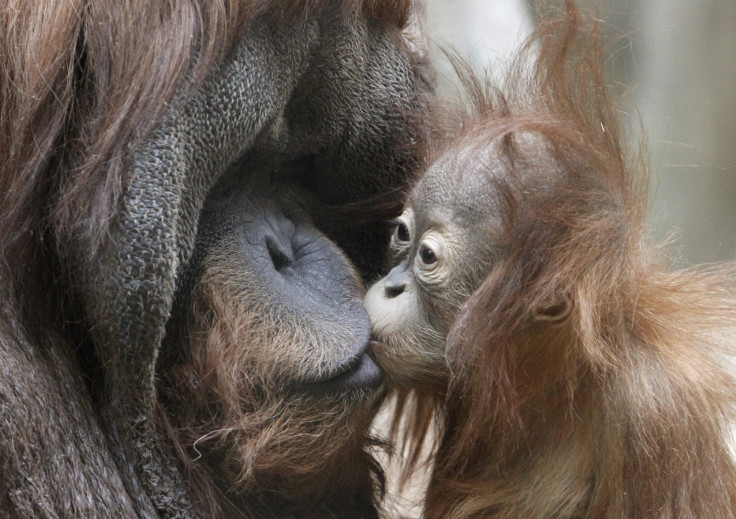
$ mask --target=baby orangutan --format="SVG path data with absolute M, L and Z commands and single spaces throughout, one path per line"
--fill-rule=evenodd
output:
M 443 146 L 411 193 L 391 239 L 396 267 L 370 290 L 365 300 L 380 346 L 375 349 L 390 379 L 401 391 L 413 388 L 442 395 L 441 433 L 425 503 L 424 518 L 724 518 L 736 515 L 736 467 L 729 440 L 736 400 L 736 382 L 723 364 L 736 339 L 736 273 L 728 266 L 677 270 L 667 267 L 659 249 L 646 245 L 644 224 L 649 177 L 642 161 L 628 159 L 623 149 L 624 137 L 602 75 L 602 54 L 596 25 L 586 26 L 570 1 L 562 18 L 543 22 L 499 94 L 471 77 L 468 81 L 474 104 L 457 134 Z

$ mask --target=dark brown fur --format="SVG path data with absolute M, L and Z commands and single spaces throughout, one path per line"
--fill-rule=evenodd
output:
M 81 241 L 84 245 L 74 252 L 94 255 L 114 213 L 119 198 L 126 152 L 150 132 L 184 80 L 193 81 L 187 88 L 194 89 L 204 76 L 227 54 L 252 19 L 262 16 L 286 17 L 296 12 L 306 16 L 334 5 L 329 1 L 274 2 L 269 0 L 220 0 L 203 2 L 189 0 L 171 5 L 157 1 L 122 9 L 115 1 L 86 2 L 59 0 L 42 4 L 21 2 L 7 7 L 0 17 L 3 74 L 0 78 L 0 149 L 3 159 L 0 169 L 0 229 L 0 247 L 30 271 L 36 271 L 34 263 L 40 261 L 38 229 L 44 229 L 63 251 L 67 241 Z M 339 3 L 347 16 L 355 16 L 363 10 L 369 17 L 401 26 L 407 21 L 410 2 L 403 0 L 353 0 Z M 18 272 L 13 283 L 20 292 L 35 280 Z M 63 193 L 48 201 L 49 193 Z M 59 172 L 51 178 L 47 171 Z
M 506 174 L 489 178 L 502 218 L 502 241 L 509 249 L 463 308 L 448 339 L 447 356 L 451 376 L 445 414 L 445 432 L 439 446 L 425 508 L 426 518 L 612 517 L 733 517 L 736 506 L 736 468 L 729 439 L 736 403 L 736 383 L 720 356 L 732 353 L 736 333 L 736 273 L 731 266 L 672 270 L 658 248 L 647 245 L 644 223 L 649 178 L 642 158 L 628 158 L 618 115 L 608 96 L 602 73 L 602 53 L 597 23 L 589 25 L 568 1 L 560 18 L 545 20 L 519 58 L 502 95 L 486 90 L 480 81 L 469 79 L 476 104 L 455 146 L 474 149 L 480 160 L 501 160 Z M 570 304 L 570 315 L 558 320 L 548 318 Z
M 133 517 L 183 517 L 232 510 L 230 503 L 214 503 L 208 492 L 209 484 L 247 488 L 247 475 L 227 464 L 200 472 L 183 470 L 194 479 L 183 484 L 179 473 L 191 459 L 191 450 L 169 453 L 175 439 L 157 436 L 173 429 L 187 430 L 187 424 L 171 424 L 158 395 L 176 396 L 176 389 L 159 385 L 177 377 L 158 379 L 155 369 L 161 341 L 170 312 L 178 266 L 185 264 L 197 224 L 196 216 L 208 188 L 227 165 L 181 186 L 197 191 L 166 223 L 155 219 L 167 211 L 143 213 L 142 221 L 126 220 L 129 199 L 145 190 L 133 182 L 140 152 L 188 104 L 237 51 L 239 43 L 257 29 L 283 30 L 284 25 L 319 18 L 308 30 L 330 29 L 330 19 L 342 30 L 344 20 L 359 20 L 357 33 L 379 35 L 374 41 L 359 40 L 358 50 L 376 56 L 391 37 L 398 48 L 403 44 L 398 33 L 409 17 L 409 1 L 324 1 L 196 0 L 141 2 L 54 0 L 39 2 L 9 1 L 0 10 L 0 312 L 0 419 L 5 433 L 0 441 L 0 515 L 12 517 L 93 517 L 111 513 Z M 361 178 L 341 193 L 356 202 L 396 186 L 413 164 L 409 147 L 398 153 L 386 146 L 395 123 L 373 125 L 364 140 L 343 139 L 344 128 L 321 128 L 315 139 L 326 163 L 344 155 L 371 156 Z M 350 473 L 367 492 L 356 499 L 366 504 L 367 515 L 375 514 L 370 467 L 359 430 L 372 410 L 347 401 L 345 409 L 353 411 L 355 446 L 339 435 L 324 459 L 305 468 L 313 474 L 321 468 L 334 475 L 315 481 L 312 494 L 301 479 L 293 488 L 292 501 L 307 496 L 303 507 L 325 498 L 313 511 L 324 516 L 339 512 L 338 501 L 357 496 L 331 496 L 327 483 L 346 475 L 339 462 L 352 459 L 362 472 Z M 283 465 L 278 460 L 278 445 L 284 438 L 270 438 L 265 424 L 262 439 L 277 443 L 252 465 L 273 488 L 257 488 L 265 494 L 286 492 L 284 482 L 294 483 L 298 447 L 284 449 Z M 223 367 L 242 368 L 221 341 L 194 336 L 192 343 L 224 347 L 202 353 L 201 371 L 220 361 Z M 228 331 L 221 318 L 230 319 L 237 307 L 212 305 L 218 315 L 194 313 L 193 333 L 206 323 L 211 336 Z M 375 82 L 388 79 L 403 87 L 391 91 L 408 93 L 416 79 L 407 59 L 390 62 L 404 75 L 397 78 L 392 70 L 373 70 Z M 125 232 L 144 234 L 161 222 L 178 237 L 170 241 L 158 234 L 131 254 Z M 197 398 L 221 398 L 223 407 L 231 410 L 241 395 L 217 394 L 233 387 L 197 371 L 214 388 Z M 231 454 L 230 437 L 196 443 L 211 451 L 225 443 L 223 458 Z M 275 161 L 294 159 L 290 149 L 260 150 Z M 390 99 L 410 111 L 416 100 L 410 95 Z M 241 509 L 240 513 L 289 515 L 281 510 Z M 311 32 L 303 40 L 317 48 L 329 41 L 314 42 Z M 183 438 L 197 441 L 202 431 L 193 429 Z M 298 154 L 321 157 L 305 144 Z M 315 445 L 308 435 L 301 435 L 303 449 Z M 361 79 L 365 69 L 347 71 Z M 301 98 L 288 107 L 298 113 Z M 287 110 L 278 114 L 266 113 L 269 123 Z M 257 135 L 259 145 L 273 135 Z M 379 161 L 371 145 L 385 153 Z M 145 262 L 162 250 L 168 254 Z M 354 262 L 362 252 L 353 246 Z M 200 481 L 202 493 L 191 492 Z M 308 100 L 315 88 L 301 94 Z M 131 285 L 143 290 L 125 293 Z M 303 422 L 293 435 L 305 431 Z

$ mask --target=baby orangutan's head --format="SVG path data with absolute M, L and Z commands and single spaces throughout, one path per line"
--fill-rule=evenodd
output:
M 393 268 L 388 275 L 372 286 L 364 299 L 378 343 L 375 350 L 380 363 L 385 367 L 388 383 L 400 389 L 418 389 L 424 392 L 444 394 L 447 368 L 444 351 L 447 337 L 468 300 L 509 253 L 511 247 L 525 231 L 527 218 L 518 214 L 518 190 L 529 192 L 532 199 L 536 199 L 535 193 L 548 193 L 554 198 L 554 185 L 564 177 L 562 167 L 553 157 L 544 137 L 521 118 L 511 126 L 488 118 L 445 145 L 410 194 L 402 214 L 396 221 L 390 247 Z M 531 311 L 531 318 L 557 322 L 568 316 L 571 302 L 563 298 L 562 302 Z
M 396 221 L 390 248 L 393 268 L 388 275 L 372 286 L 365 298 L 375 337 L 381 344 L 376 346 L 376 354 L 386 371 L 390 383 L 399 387 L 418 387 L 428 389 L 444 384 L 445 361 L 444 352 L 446 338 L 460 308 L 481 283 L 502 251 L 499 219 L 491 181 L 493 170 L 492 161 L 479 161 L 472 146 L 463 148 L 462 140 L 453 150 L 442 155 L 434 162 L 411 192 L 402 214 Z M 488 158 L 494 153 L 486 149 Z

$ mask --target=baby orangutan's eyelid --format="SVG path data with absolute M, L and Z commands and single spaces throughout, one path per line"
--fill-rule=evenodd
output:
M 401 218 L 394 220 L 394 225 L 390 240 L 390 252 L 394 258 L 403 257 L 408 253 L 411 246 L 412 234 L 412 228 L 404 221 Z
M 401 215 L 397 219 L 397 221 L 401 221 L 407 224 L 411 228 L 413 224 L 414 216 L 414 210 L 410 207 L 406 207 L 403 211 Z
M 390 256 L 389 260 L 392 267 L 398 264 L 406 258 L 410 251 L 410 246 L 408 245 L 401 246 L 393 243 L 393 239 L 390 249 Z
M 424 270 L 420 268 L 415 268 L 415 277 L 419 283 L 418 284 L 426 287 L 431 286 L 439 285 L 443 283 L 447 280 L 447 266 L 441 265 L 431 270 Z

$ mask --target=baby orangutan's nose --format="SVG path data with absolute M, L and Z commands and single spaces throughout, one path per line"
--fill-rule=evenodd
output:
M 393 298 L 398 296 L 403 293 L 406 287 L 406 283 L 403 282 L 395 284 L 391 284 L 387 282 L 385 286 L 385 293 L 387 298 Z
M 408 261 L 405 260 L 401 263 L 392 269 L 386 277 L 384 281 L 385 294 L 386 298 L 394 298 L 402 294 L 407 288 L 412 273 L 408 267 Z

